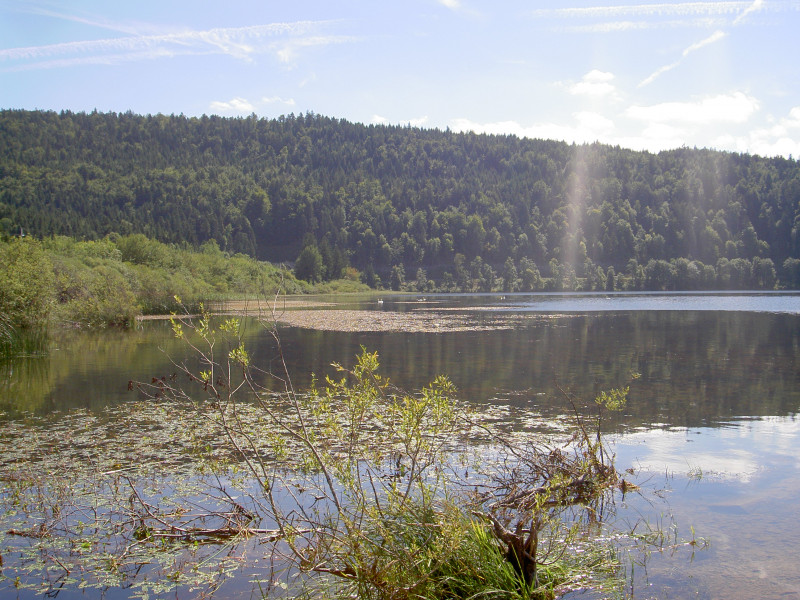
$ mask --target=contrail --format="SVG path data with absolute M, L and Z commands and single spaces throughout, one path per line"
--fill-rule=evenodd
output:
M 232 28 L 218 28 L 200 31 L 194 30 L 155 35 L 141 35 L 71 42 L 0 50 L 0 62 L 30 61 L 25 64 L 16 66 L 17 69 L 44 68 L 55 66 L 67 66 L 71 64 L 108 63 L 168 56 L 199 54 L 225 54 L 241 60 L 252 60 L 252 55 L 274 49 L 259 42 L 268 37 L 288 38 L 294 42 L 293 46 L 339 43 L 353 39 L 345 36 L 326 36 L 314 35 L 304 43 L 304 37 L 318 30 L 331 21 L 302 21 L 290 23 L 278 23 Z

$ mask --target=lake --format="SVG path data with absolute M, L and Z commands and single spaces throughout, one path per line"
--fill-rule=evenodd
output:
M 613 441 L 619 470 L 632 468 L 643 493 L 616 500 L 614 519 L 629 526 L 659 523 L 683 540 L 696 535 L 708 541 L 708 548 L 692 552 L 685 547 L 651 554 L 645 565 L 634 564 L 634 593 L 636 598 L 800 598 L 800 576 L 796 556 L 800 535 L 800 295 L 792 293 L 581 294 L 393 295 L 317 299 L 319 312 L 342 310 L 373 317 L 376 324 L 387 316 L 409 319 L 400 331 L 316 329 L 285 326 L 279 328 L 284 358 L 297 388 L 308 386 L 311 374 L 332 374 L 331 362 L 350 364 L 362 346 L 379 354 L 383 373 L 405 389 L 418 389 L 439 374 L 448 374 L 467 402 L 497 406 L 515 429 L 542 433 L 561 429 L 569 413 L 561 388 L 590 401 L 599 391 L 632 383 L 626 411 L 609 418 L 604 426 Z M 46 356 L 18 359 L 0 365 L 0 408 L 6 421 L 76 409 L 97 410 L 136 399 L 127 389 L 128 380 L 145 380 L 175 371 L 171 361 L 188 357 L 165 320 L 142 321 L 134 331 L 58 332 Z M 257 366 L 280 374 L 281 362 L 273 337 L 252 320 L 243 336 Z

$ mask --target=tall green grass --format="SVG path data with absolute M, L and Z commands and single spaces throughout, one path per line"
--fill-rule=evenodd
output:
M 42 354 L 46 352 L 48 339 L 47 332 L 42 328 L 37 328 L 21 330 L 15 328 L 11 321 L 9 316 L 5 314 L 0 314 L 0 360 L 18 356 L 29 356 Z
M 0 357 L 5 356 L 9 353 L 8 349 L 12 343 L 14 338 L 14 330 L 7 315 L 0 313 Z

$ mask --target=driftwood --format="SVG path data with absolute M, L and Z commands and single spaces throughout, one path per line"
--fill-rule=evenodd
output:
M 506 558 L 523 578 L 528 586 L 536 583 L 537 554 L 538 546 L 538 536 L 542 523 L 540 518 L 534 518 L 533 527 L 525 529 L 522 520 L 518 522 L 517 526 L 513 532 L 506 527 L 492 513 L 473 512 L 473 515 L 489 520 L 492 525 L 495 536 L 507 546 Z
M 9 529 L 6 533 L 13 536 L 24 537 L 39 539 L 45 537 L 47 533 L 43 526 L 39 526 L 31 530 L 27 530 Z
M 230 526 L 216 528 L 184 527 L 172 527 L 162 530 L 148 529 L 148 535 L 153 538 L 170 539 L 184 541 L 191 541 L 205 539 L 215 541 L 243 536 L 247 537 L 254 536 L 262 536 L 263 542 L 272 542 L 282 538 L 284 534 L 278 529 L 268 529 Z M 302 534 L 311 533 L 311 529 L 293 530 L 293 533 Z
M 577 446 L 574 454 L 570 455 L 557 448 L 547 452 L 537 448 L 524 453 L 512 452 L 513 460 L 494 475 L 494 487 L 484 496 L 483 509 L 472 513 L 489 522 L 496 538 L 506 547 L 505 556 L 528 586 L 538 587 L 537 568 L 553 560 L 548 549 L 539 547 L 543 532 L 558 522 L 560 513 L 569 507 L 593 504 L 610 486 L 625 486 L 611 462 L 606 463 L 598 458 L 597 454 L 603 452 L 602 446 L 585 443 Z M 586 443 L 588 437 L 579 435 L 577 439 Z
M 589 498 L 595 484 L 585 473 L 581 475 L 563 483 L 539 486 L 529 490 L 522 490 L 508 494 L 493 504 L 493 508 L 503 508 L 529 510 L 537 506 L 543 507 L 562 506 L 577 504 Z
M 135 518 L 140 524 L 139 529 L 144 537 L 182 541 L 194 541 L 205 540 L 214 542 L 239 537 L 261 536 L 263 542 L 272 542 L 287 536 L 286 530 L 257 528 L 249 526 L 258 517 L 228 496 L 228 500 L 234 509 L 230 511 L 210 511 L 204 514 L 194 516 L 194 520 L 218 519 L 227 523 L 218 527 L 202 527 L 179 524 L 160 515 L 157 508 L 144 500 L 130 480 L 126 478 L 132 490 L 130 499 L 132 506 L 137 506 L 141 508 L 136 513 Z M 311 533 L 312 529 L 292 529 L 291 533 L 300 535 Z

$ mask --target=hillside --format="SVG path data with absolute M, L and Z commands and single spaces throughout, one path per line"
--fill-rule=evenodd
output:
M 686 148 L 654 154 L 595 144 L 580 146 L 558 142 L 388 126 L 366 126 L 312 114 L 266 119 L 121 114 L 20 111 L 0 111 L 0 230 L 7 236 L 23 231 L 41 237 L 64 234 L 81 240 L 139 233 L 166 243 L 202 244 L 214 239 L 222 250 L 274 261 L 298 261 L 297 274 L 311 280 L 335 278 L 350 264 L 372 285 L 454 290 L 619 289 L 723 289 L 800 287 L 800 168 L 797 161 Z

